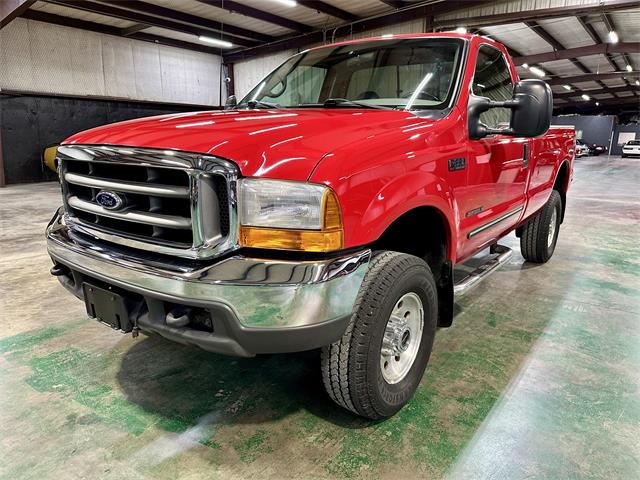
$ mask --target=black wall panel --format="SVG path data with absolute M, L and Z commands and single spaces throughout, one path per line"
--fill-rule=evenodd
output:
M 615 116 L 597 115 L 571 115 L 567 116 L 552 117 L 552 125 L 575 125 L 577 137 L 581 139 L 588 144 L 596 144 L 605 146 L 608 151 L 613 131 L 616 121 Z
M 41 152 L 49 144 L 58 143 L 74 133 L 101 125 L 135 118 L 194 110 L 202 110 L 207 107 L 198 106 L 166 105 L 160 104 L 46 96 L 0 94 L 0 124 L 6 184 L 44 181 L 52 179 L 56 176 L 41 164 Z
M 614 155 L 622 155 L 622 145 L 619 144 L 618 136 L 622 132 L 632 133 L 631 132 L 635 133 L 635 138 L 640 140 L 640 124 L 635 123 L 637 124 L 619 125 L 617 126 L 614 133 L 614 140 L 612 145 L 611 154 Z

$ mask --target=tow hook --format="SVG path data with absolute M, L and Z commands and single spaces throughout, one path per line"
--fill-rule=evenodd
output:
M 181 328 L 187 326 L 191 322 L 192 316 L 192 309 L 185 307 L 177 307 L 170 311 L 166 316 L 165 320 L 167 325 L 171 327 L 177 328 Z
M 68 275 L 70 272 L 69 268 L 64 265 L 60 264 L 55 264 L 51 267 L 50 271 L 51 275 L 56 276 L 56 277 L 61 276 Z

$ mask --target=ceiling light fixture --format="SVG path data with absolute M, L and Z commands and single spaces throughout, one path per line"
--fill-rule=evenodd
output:
M 526 63 L 523 63 L 522 66 L 523 68 L 528 69 L 529 67 L 530 66 Z
M 547 74 L 541 68 L 533 66 L 529 68 L 530 72 L 540 77 L 543 77 Z
M 461 34 L 465 34 L 467 33 L 467 29 L 464 27 L 457 27 L 455 30 L 455 32 Z
M 234 45 L 230 42 L 222 40 L 204 36 L 199 36 L 198 39 L 202 42 L 212 44 L 218 46 L 222 48 L 232 48 Z
M 274 1 L 288 7 L 293 7 L 297 6 L 297 2 L 294 0 L 272 0 Z
M 632 66 L 629 64 L 626 65 L 626 70 L 630 72 L 634 71 L 633 70 Z
M 610 42 L 611 43 L 615 44 L 618 43 L 619 39 L 619 38 L 618 34 L 614 31 L 613 30 L 608 33 L 608 38 Z
M 601 104 L 599 102 L 595 102 L 595 105 L 598 106 Z
M 636 80 L 635 83 L 635 85 L 640 86 L 640 80 Z
M 583 100 L 588 101 L 590 100 L 590 96 L 586 94 L 582 94 L 581 96 Z
M 571 91 L 571 86 L 567 85 L 563 85 L 563 88 L 568 91 Z

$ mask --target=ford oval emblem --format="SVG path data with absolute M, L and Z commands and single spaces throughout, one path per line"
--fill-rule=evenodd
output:
M 124 200 L 121 196 L 114 192 L 108 191 L 100 191 L 96 196 L 95 201 L 101 206 L 106 209 L 111 210 L 116 210 L 121 209 L 124 205 Z

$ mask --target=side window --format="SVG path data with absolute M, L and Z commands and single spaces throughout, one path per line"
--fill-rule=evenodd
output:
M 472 88 L 473 93 L 478 96 L 487 97 L 494 101 L 502 101 L 511 99 L 513 92 L 513 83 L 508 65 L 501 51 L 489 46 L 484 45 L 479 48 Z M 509 123 L 511 113 L 509 109 L 503 108 L 494 108 L 482 113 L 480 117 L 481 122 L 490 127 L 496 128 L 502 123 Z

